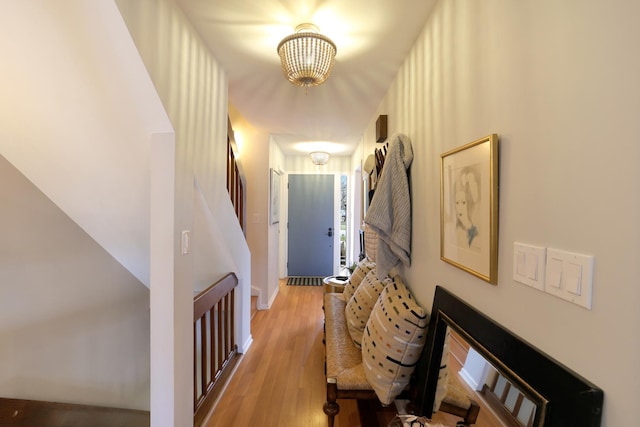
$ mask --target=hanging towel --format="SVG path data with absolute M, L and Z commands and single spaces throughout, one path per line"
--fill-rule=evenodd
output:
M 391 137 L 381 176 L 375 189 L 374 195 L 364 221 L 378 234 L 378 244 L 376 266 L 378 278 L 384 279 L 395 266 L 401 261 L 405 266 L 410 266 L 411 224 L 411 204 L 407 171 L 412 162 L 413 156 L 411 141 L 406 135 L 396 134 Z

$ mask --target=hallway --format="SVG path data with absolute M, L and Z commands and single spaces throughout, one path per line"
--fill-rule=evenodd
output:
M 324 292 L 324 286 L 286 286 L 286 280 L 279 280 L 279 294 L 270 310 L 257 311 L 251 321 L 253 343 L 249 351 L 240 362 L 235 373 L 215 408 L 202 425 L 206 427 L 251 426 L 270 427 L 327 427 L 327 418 L 322 409 L 326 399 L 325 390 L 322 297 Z M 335 427 L 360 427 L 357 402 L 353 400 L 338 400 L 341 409 L 335 420 Z M 486 406 L 480 400 L 481 408 L 476 427 L 500 427 L 500 423 L 495 420 Z M 449 414 L 435 413 L 432 421 L 454 425 L 460 420 Z M 461 367 L 455 360 L 451 360 L 452 367 L 457 371 Z
M 258 311 L 253 318 L 251 325 L 253 344 L 239 365 L 225 392 L 204 425 L 210 427 L 236 426 L 287 427 L 325 427 L 328 419 L 321 409 L 325 401 L 324 372 L 323 320 L 322 303 L 323 287 L 289 286 L 281 279 L 279 294 L 270 310 Z M 359 426 L 356 402 L 341 401 L 341 411 L 336 420 L 336 427 Z

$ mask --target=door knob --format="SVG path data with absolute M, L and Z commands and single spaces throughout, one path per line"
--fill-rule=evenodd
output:
M 330 227 L 329 226 L 327 236 L 331 237 L 333 234 L 332 228 Z

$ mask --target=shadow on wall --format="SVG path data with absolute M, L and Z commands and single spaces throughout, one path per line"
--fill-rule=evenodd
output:
M 4 201 L 0 216 L 0 231 L 4 240 L 0 256 L 0 320 L 0 396 L 90 404 L 149 410 L 149 290 L 81 229 L 4 158 L 0 156 L 0 197 Z

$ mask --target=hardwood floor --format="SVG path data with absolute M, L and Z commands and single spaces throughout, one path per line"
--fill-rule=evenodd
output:
M 87 426 L 100 427 L 126 426 L 131 427 L 150 427 L 150 412 L 144 411 L 85 405 L 16 399 L 0 398 L 0 427 L 83 427 Z
M 219 426 L 247 426 L 276 427 L 299 426 L 318 427 L 326 425 L 326 417 L 321 408 L 325 400 L 324 375 L 323 321 L 322 304 L 323 287 L 288 286 L 281 280 L 278 295 L 271 309 L 258 311 L 251 321 L 253 344 L 241 361 L 231 381 L 205 424 L 210 427 Z M 340 427 L 358 425 L 357 419 L 354 423 L 340 419 Z M 345 404 L 345 415 L 349 412 Z
M 272 427 L 327 427 L 327 418 L 322 409 L 325 400 L 322 296 L 324 291 L 323 286 L 287 286 L 285 280 L 280 280 L 279 294 L 270 310 L 259 310 L 251 321 L 253 344 L 238 366 L 224 393 L 203 425 L 209 427 L 249 426 Z M 351 400 L 339 400 L 341 410 L 336 418 L 335 427 L 360 427 L 357 402 Z M 458 419 L 435 414 L 433 420 L 453 426 Z M 492 425 L 477 423 L 476 427 L 487 427 Z

